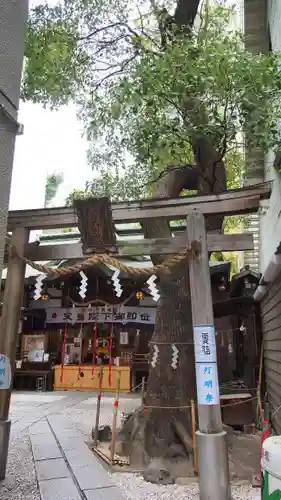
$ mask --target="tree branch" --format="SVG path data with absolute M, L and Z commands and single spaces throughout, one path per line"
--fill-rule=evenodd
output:
M 154 179 L 151 180 L 144 184 L 139 186 L 140 190 L 154 183 L 156 183 L 171 170 L 176 171 L 174 170 L 178 170 L 182 172 L 183 168 L 187 172 L 188 169 L 190 171 L 190 175 L 188 178 L 188 182 L 187 186 L 183 186 L 182 190 L 186 189 L 191 190 L 196 190 L 198 185 L 198 172 L 196 168 L 196 166 L 190 164 L 180 165 L 182 166 L 177 166 L 170 164 L 165 168 L 165 169 L 161 171 L 159 175 Z
M 118 22 L 117 22 L 98 28 L 86 35 L 78 38 L 78 41 L 83 41 L 88 40 L 93 37 L 97 35 L 110 29 L 119 27 L 124 26 L 125 26 L 124 23 Z
M 176 23 L 179 27 L 187 27 L 191 28 L 193 26 L 195 18 L 197 14 L 199 5 L 201 0 L 178 0 L 174 15 L 174 19 Z
M 103 83 L 109 79 L 122 74 L 126 68 L 137 56 L 136 54 L 124 61 L 119 65 L 119 69 L 110 73 L 104 77 L 95 84 L 95 90 L 99 89 Z
M 158 180 L 153 194 L 153 198 L 158 198 L 175 197 L 179 196 L 182 190 L 187 189 L 193 190 L 196 189 L 198 176 L 197 170 L 191 165 L 176 166 L 168 165 Z M 162 237 L 161 238 L 169 237 L 171 233 L 169 222 L 159 219 L 154 219 L 143 222 L 144 236 L 150 238 Z M 162 262 L 164 257 L 159 255 L 157 256 L 153 255 L 151 257 L 154 264 Z

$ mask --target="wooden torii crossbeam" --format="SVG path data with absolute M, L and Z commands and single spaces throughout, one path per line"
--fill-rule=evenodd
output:
M 170 221 L 181 220 L 192 214 L 212 215 L 217 214 L 232 215 L 253 213 L 259 210 L 261 200 L 269 199 L 271 191 L 271 182 L 264 183 L 240 189 L 232 190 L 224 193 L 200 196 L 190 196 L 178 198 L 170 198 L 152 199 L 137 201 L 115 202 L 111 203 L 112 220 L 114 224 L 138 222 L 153 218 L 160 218 Z M 29 230 L 78 227 L 78 219 L 73 207 L 60 207 L 58 208 L 50 208 L 9 212 L 8 223 L 8 231 L 12 231 L 17 228 L 24 228 Z M 170 238 L 149 239 L 125 241 L 117 241 L 113 247 L 107 249 L 108 253 L 123 256 L 129 256 L 176 253 L 184 249 L 187 244 L 187 235 L 185 231 Z M 93 247 L 86 249 L 79 243 L 68 244 L 40 245 L 36 243 L 27 243 L 25 247 L 24 256 L 30 260 L 39 261 L 44 261 L 56 259 L 81 259 L 85 257 L 85 253 L 89 253 L 102 250 Z M 253 239 L 252 234 L 222 234 L 213 232 L 206 235 L 208 251 L 240 251 L 253 249 Z
M 148 239 L 117 242 L 116 248 L 111 250 L 110 254 L 116 257 L 152 255 L 153 254 L 171 254 L 181 252 L 187 245 L 187 234 L 183 233 L 170 238 Z M 64 260 L 79 259 L 85 259 L 85 255 L 81 243 L 73 243 L 40 245 L 38 242 L 26 244 L 24 255 L 27 259 L 34 261 Z M 207 238 L 208 252 L 221 251 L 246 251 L 253 250 L 253 235 L 249 233 L 237 234 L 228 234 L 208 233 Z
M 172 198 L 151 199 L 136 201 L 112 202 L 111 206 L 112 212 L 112 219 L 115 224 L 136 222 L 158 217 L 168 220 L 178 220 L 185 219 L 188 214 L 199 213 L 206 215 L 219 214 L 232 215 L 253 213 L 259 211 L 260 201 L 270 197 L 271 189 L 271 182 L 266 182 L 261 184 L 255 185 L 218 194 Z M 72 227 L 78 227 L 78 219 L 73 207 L 50 208 L 12 211 L 9 211 L 8 222 L 8 232 L 12 231 L 17 227 L 24 227 L 31 230 L 38 229 L 48 229 Z

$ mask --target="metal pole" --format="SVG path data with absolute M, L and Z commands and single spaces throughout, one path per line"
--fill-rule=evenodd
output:
M 198 409 L 199 425 L 199 431 L 197 431 L 198 460 L 200 495 L 200 500 L 230 500 L 231 498 L 226 434 L 223 430 L 221 417 L 220 398 L 218 379 L 216 344 L 209 265 L 204 215 L 199 214 L 187 216 L 187 229 L 188 241 L 197 251 L 197 256 L 190 256 L 189 263 L 191 299 L 194 339 Z
M 99 378 L 99 389 L 97 401 L 96 417 L 94 433 L 94 446 L 97 446 L 98 440 L 99 421 L 100 417 L 101 400 L 102 396 L 102 385 L 103 373 L 103 369 L 101 366 L 100 371 L 100 372 L 98 376 Z
M 17 340 L 18 336 L 20 316 L 23 298 L 24 288 L 25 266 L 25 262 L 18 258 L 13 251 L 14 248 L 19 254 L 24 255 L 24 246 L 28 241 L 29 231 L 23 228 L 19 228 L 14 230 L 11 241 L 11 251 L 8 266 L 8 271 L 5 286 L 1 320 L 0 325 L 0 354 L 8 357 L 7 362 L 12 373 L 10 387 L 7 389 L 0 389 L 0 480 L 5 479 L 9 440 L 9 436 L 11 423 L 8 419 L 13 376 L 15 361 Z
M 114 404 L 113 421 L 112 429 L 111 452 L 111 462 L 113 465 L 115 453 L 116 435 L 117 419 L 119 402 L 120 382 L 120 372 L 117 373 L 116 388 Z
M 0 0 L 0 283 L 1 285 L 2 269 L 4 257 L 6 232 L 10 191 L 13 163 L 15 140 L 16 135 L 22 132 L 17 120 L 24 49 L 25 35 L 25 25 L 28 14 L 28 0 Z

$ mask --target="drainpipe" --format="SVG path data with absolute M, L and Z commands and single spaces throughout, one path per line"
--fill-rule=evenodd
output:
M 266 285 L 261 285 L 259 284 L 255 292 L 253 297 L 255 301 L 260 302 L 262 300 L 268 289 Z
M 255 292 L 253 297 L 255 301 L 261 301 L 267 292 L 270 284 L 276 279 L 279 274 L 281 270 L 281 254 L 274 254 L 270 260 Z

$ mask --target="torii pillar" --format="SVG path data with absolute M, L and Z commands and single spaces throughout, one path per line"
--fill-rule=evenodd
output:
M 22 133 L 22 129 L 17 120 L 19 102 L 25 39 L 25 26 L 28 15 L 28 0 L 0 0 L 0 281 L 1 283 L 2 269 L 4 257 L 7 221 L 14 153 L 15 141 L 16 135 Z
M 4 256 L 9 202 L 13 163 L 15 142 L 16 135 L 22 132 L 17 119 L 19 102 L 25 39 L 25 27 L 28 14 L 28 0 L 0 0 L 0 286 L 1 281 Z M 16 266 L 12 265 L 7 282 L 13 277 L 15 282 L 10 284 L 9 297 L 11 301 L 8 305 L 6 292 L 6 302 L 2 310 L 2 329 L 0 329 L 0 355 L 10 355 L 16 348 L 16 344 L 12 346 L 11 342 L 16 342 L 15 327 L 17 323 L 17 332 L 20 310 L 19 293 L 23 294 L 23 287 L 18 277 L 21 273 L 16 272 Z M 9 410 L 10 388 L 7 390 L 0 390 L 0 480 L 4 479 L 5 475 L 8 448 L 10 424 L 7 419 Z M 21 290 L 16 289 L 17 284 L 21 286 Z M 19 266 L 25 266 L 22 262 Z M 15 296 L 11 295 L 15 291 Z
M 0 390 L 0 480 L 5 479 L 8 451 L 11 422 L 9 419 L 9 412 L 10 400 L 13 382 L 13 375 L 15 367 L 16 350 L 19 331 L 21 308 L 23 303 L 25 271 L 26 263 L 16 255 L 23 255 L 25 246 L 28 242 L 29 236 L 29 230 L 22 228 L 18 228 L 13 231 L 11 242 L 7 276 L 6 280 L 0 325 L 0 358 L 5 357 L 5 363 L 0 362 L 2 370 L 5 369 L 5 374 L 1 375 L 1 382 L 5 381 L 5 377 L 9 377 L 10 381 L 8 388 L 4 383 Z

